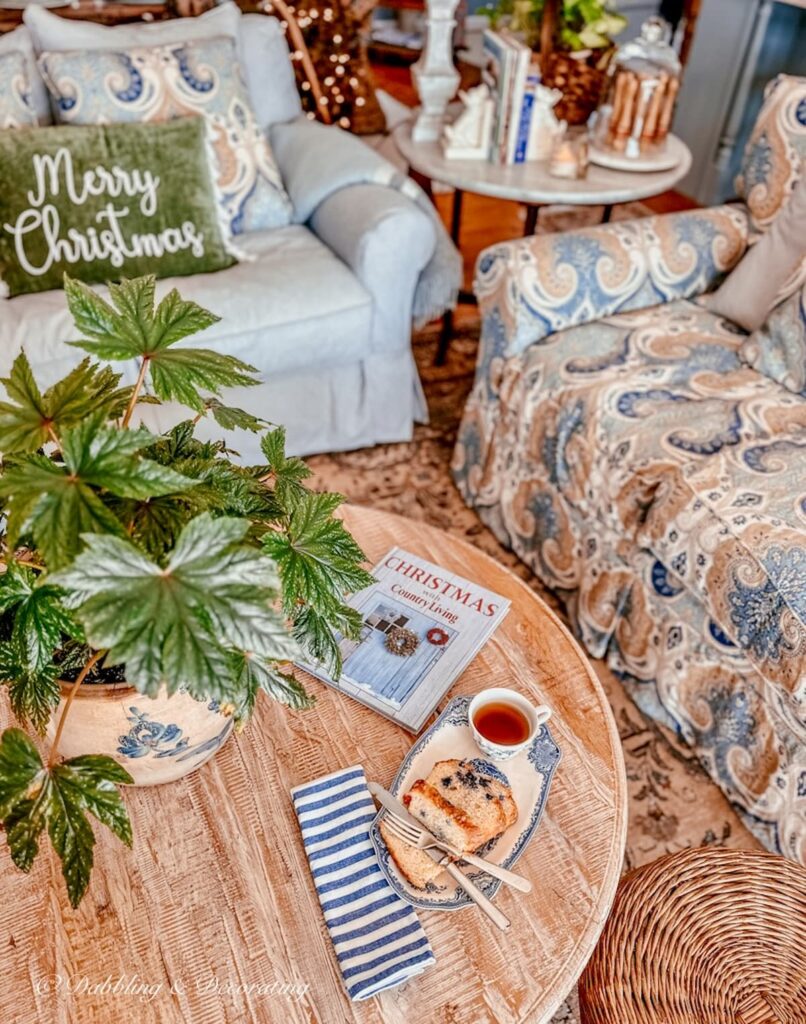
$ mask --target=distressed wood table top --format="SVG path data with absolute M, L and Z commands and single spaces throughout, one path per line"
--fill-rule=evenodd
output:
M 476 909 L 419 914 L 438 963 L 407 985 L 358 1005 L 346 998 L 309 873 L 288 789 L 344 765 L 362 763 L 368 776 L 388 785 L 412 742 L 410 733 L 312 679 L 318 702 L 314 711 L 295 713 L 263 699 L 250 726 L 198 772 L 174 784 L 126 793 L 136 839 L 130 852 L 99 826 L 95 868 L 88 893 L 78 911 L 69 909 L 56 857 L 48 849 L 26 877 L 13 868 L 4 843 L 0 855 L 0 1019 L 6 1024 L 291 1024 L 306 1022 L 376 1024 L 518 1022 L 540 1024 L 550 1018 L 589 958 L 611 905 L 620 872 L 626 832 L 626 783 L 618 734 L 604 694 L 584 655 L 554 613 L 510 572 L 470 546 L 424 524 L 351 506 L 344 517 L 373 561 L 395 543 L 512 599 L 509 616 L 448 694 L 472 693 L 490 685 L 510 685 L 553 707 L 552 733 L 563 752 L 541 825 L 517 866 L 535 885 L 529 897 L 503 887 L 496 900 L 513 922 L 508 934 L 496 931 Z

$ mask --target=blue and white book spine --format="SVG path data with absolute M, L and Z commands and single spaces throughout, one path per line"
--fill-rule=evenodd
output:
M 519 39 L 506 31 L 502 34 L 509 47 L 511 56 L 512 72 L 508 103 L 508 118 L 506 135 L 501 153 L 501 163 L 514 164 L 521 116 L 522 106 L 529 66 L 532 55 L 531 50 Z
M 515 151 L 514 164 L 525 163 L 527 154 L 532 113 L 534 102 L 534 92 L 529 90 L 527 86 L 523 99 Z
M 484 31 L 483 42 L 485 65 L 481 78 L 488 86 L 494 102 L 494 115 L 489 158 L 492 162 L 498 162 L 500 150 L 504 144 L 506 127 L 507 110 L 511 73 L 511 62 L 509 48 L 500 34 L 489 29 Z
M 540 75 L 538 70 L 532 65 L 527 76 L 521 113 L 521 117 L 515 153 L 514 162 L 521 163 L 530 160 L 530 146 L 531 136 L 534 129 L 534 117 L 536 102 L 536 89 L 540 82 Z

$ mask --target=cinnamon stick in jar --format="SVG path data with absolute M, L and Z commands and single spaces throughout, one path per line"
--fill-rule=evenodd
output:
M 640 75 L 639 80 L 639 91 L 631 130 L 626 149 L 626 155 L 630 157 L 637 157 L 641 151 L 641 138 L 651 100 L 657 86 L 657 80 L 647 75 Z
M 662 107 L 669 81 L 669 76 L 666 72 L 662 72 L 652 93 L 641 133 L 640 141 L 642 151 L 655 141 Z
M 632 130 L 636 103 L 638 98 L 640 83 L 638 76 L 632 72 L 624 72 L 626 79 L 622 108 L 616 126 L 614 135 L 613 148 L 620 151 L 624 150 Z
M 606 142 L 609 147 L 613 145 L 616 130 L 616 126 L 620 118 L 622 113 L 627 82 L 627 73 L 621 70 L 616 73 L 613 93 L 612 108 L 609 121 Z
M 669 81 L 659 119 L 655 139 L 656 142 L 661 142 L 665 140 L 668 134 L 670 127 L 677 95 L 680 87 L 680 83 L 679 79 L 672 77 Z

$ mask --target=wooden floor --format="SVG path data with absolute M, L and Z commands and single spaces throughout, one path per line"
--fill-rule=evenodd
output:
M 466 283 L 470 280 L 478 253 L 490 245 L 523 235 L 525 209 L 521 204 L 467 193 L 463 201 L 460 247 L 464 258 Z M 402 64 L 374 62 L 372 66 L 376 87 L 383 89 L 399 101 L 411 106 L 417 105 L 417 95 L 412 83 L 410 67 Z M 677 191 L 668 191 L 642 202 L 656 213 L 674 212 L 697 207 L 696 202 Z M 447 225 L 449 221 L 452 201 L 452 193 L 436 194 L 435 201 Z

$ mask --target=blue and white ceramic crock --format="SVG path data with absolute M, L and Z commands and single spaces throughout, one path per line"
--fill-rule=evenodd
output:
M 80 687 L 69 710 L 60 744 L 60 753 L 66 758 L 89 754 L 105 754 L 115 759 L 130 773 L 138 786 L 155 785 L 174 781 L 198 768 L 216 753 L 231 735 L 234 720 L 220 710 L 217 702 L 197 701 L 181 690 L 170 697 L 163 691 L 155 699 L 144 696 L 126 683 L 90 684 Z M 51 717 L 47 737 L 52 741 L 61 708 L 70 687 L 63 685 L 60 709 Z

